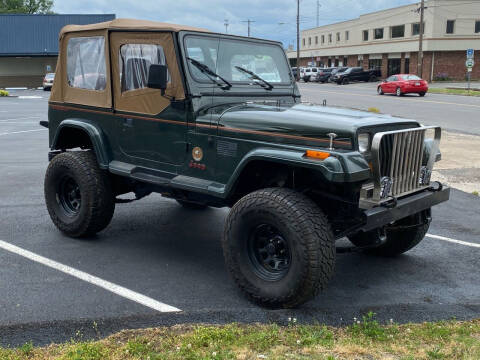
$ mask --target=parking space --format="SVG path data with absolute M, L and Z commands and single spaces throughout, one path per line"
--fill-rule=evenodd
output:
M 480 201 L 478 197 L 456 190 L 452 191 L 451 201 L 434 209 L 430 235 L 420 245 L 403 256 L 393 259 L 377 258 L 358 253 L 338 254 L 335 276 L 329 287 L 315 299 L 297 310 L 273 311 L 260 308 L 246 301 L 226 272 L 220 244 L 227 209 L 186 210 L 173 201 L 154 195 L 134 203 L 118 205 L 111 225 L 93 239 L 72 240 L 59 233 L 50 220 L 43 199 L 43 176 L 47 166 L 48 132 L 37 125 L 38 121 L 46 118 L 48 93 L 38 91 L 28 95 L 42 98 L 18 98 L 0 99 L 0 230 L 0 268 L 0 344 L 20 344 L 30 339 L 39 344 L 68 339 L 79 329 L 87 336 L 96 336 L 125 328 L 189 322 L 272 321 L 286 322 L 289 316 L 294 316 L 302 322 L 324 322 L 335 325 L 348 323 L 365 311 L 374 310 L 382 321 L 393 319 L 400 322 L 455 318 L 478 318 L 480 313 L 480 275 L 478 271 L 478 261 L 480 254 Z M 330 104 L 336 101 L 325 90 L 365 93 L 373 84 L 354 84 L 343 87 L 318 84 L 301 84 L 302 93 L 317 99 L 327 96 Z M 164 312 L 125 296 L 129 291 L 162 304 L 177 308 L 181 312 Z M 77 271 L 70 273 L 48 265 L 45 258 Z M 120 290 L 103 286 L 101 281 L 120 286 Z M 27 256 L 23 249 L 41 257 L 42 261 Z M 93 275 L 98 281 L 87 281 L 85 275 Z M 97 322 L 97 329 L 92 328 L 93 321 Z

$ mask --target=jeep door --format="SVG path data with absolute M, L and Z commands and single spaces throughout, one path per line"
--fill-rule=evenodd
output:
M 173 101 L 185 99 L 185 94 L 178 64 L 173 35 L 171 32 L 111 32 L 110 37 L 111 49 L 114 114 L 116 118 L 118 133 L 117 139 L 119 152 L 118 156 L 125 162 L 146 167 L 176 173 L 176 167 L 184 161 L 186 154 L 186 143 L 187 121 L 184 108 L 172 106 Z M 168 83 L 165 95 L 163 97 L 160 90 L 147 87 L 149 67 L 154 64 L 168 65 Z

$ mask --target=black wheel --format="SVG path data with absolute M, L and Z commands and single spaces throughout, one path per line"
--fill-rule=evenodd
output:
M 385 241 L 381 246 L 365 250 L 370 254 L 382 256 L 396 256 L 406 252 L 419 244 L 426 234 L 430 224 L 431 214 L 430 209 L 398 221 L 391 225 L 387 226 L 383 232 L 379 228 L 368 232 L 362 232 L 349 237 L 349 239 L 355 246 L 364 247 L 380 241 L 380 236 L 387 236 Z
M 208 206 L 204 204 L 200 203 L 192 202 L 189 201 L 176 199 L 176 200 L 179 204 L 185 208 L 189 209 L 198 210 L 202 210 L 207 208 Z
M 348 78 L 344 78 L 341 83 L 344 85 L 350 84 L 349 83 L 349 82 Z
M 420 97 L 424 97 L 426 93 L 424 92 L 420 92 L 419 95 Z
M 377 79 L 375 75 L 374 75 L 370 76 L 370 77 L 368 81 L 371 82 L 375 82 Z
M 378 86 L 377 89 L 377 93 L 380 95 L 384 95 L 384 94 L 383 90 L 381 86 Z
M 256 191 L 245 196 L 234 205 L 227 218 L 222 242 L 226 265 L 237 284 L 251 300 L 261 305 L 273 308 L 288 308 L 295 307 L 309 300 L 326 286 L 334 272 L 335 258 L 335 245 L 332 231 L 325 215 L 308 197 L 292 190 L 283 188 L 271 188 Z
M 107 172 L 99 168 L 95 155 L 90 151 L 76 151 L 74 152 L 65 152 L 55 156 L 50 163 L 47 169 L 44 185 L 45 197 L 47 208 L 53 222 L 59 230 L 72 237 L 81 237 L 90 236 L 104 229 L 110 222 L 114 212 L 115 204 L 115 199 L 109 177 Z
M 398 87 L 396 89 L 395 95 L 396 93 L 396 96 L 401 96 L 403 95 L 401 91 L 401 89 L 402 88 Z

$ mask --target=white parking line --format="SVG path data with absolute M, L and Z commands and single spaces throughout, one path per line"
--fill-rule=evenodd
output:
M 0 133 L 0 136 L 10 135 L 13 134 L 26 133 L 30 132 L 45 131 L 49 129 L 36 129 L 34 130 L 28 130 L 22 131 L 10 132 Z
M 84 281 L 102 288 L 115 294 L 160 312 L 178 312 L 182 310 L 163 303 L 118 285 L 81 271 L 55 261 L 49 259 L 4 241 L 0 240 L 0 248 L 10 252 L 24 257 L 41 264 L 77 278 Z
M 476 243 L 466 242 L 467 241 L 458 240 L 450 238 L 437 235 L 429 234 L 428 234 L 425 236 L 435 239 L 445 241 L 461 245 L 473 247 L 478 248 L 480 248 L 480 244 Z
M 14 118 L 0 119 L 0 122 L 10 121 L 23 120 L 38 119 L 42 118 L 39 116 L 31 116 L 33 117 L 28 117 Z

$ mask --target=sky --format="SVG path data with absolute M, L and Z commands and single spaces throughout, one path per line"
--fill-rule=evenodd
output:
M 246 20 L 251 19 L 251 36 L 279 41 L 283 42 L 285 47 L 291 44 L 296 46 L 296 0 L 144 0 L 55 0 L 54 11 L 58 13 L 74 13 L 78 14 L 97 13 L 115 13 L 117 18 L 132 18 L 174 23 L 205 28 L 215 32 L 225 32 L 225 19 L 229 19 L 228 33 L 247 36 L 247 25 Z M 362 14 L 418 2 L 418 0 L 319 0 L 320 5 L 319 24 L 324 25 L 355 18 Z M 316 27 L 316 9 L 317 0 L 300 0 L 300 30 Z

